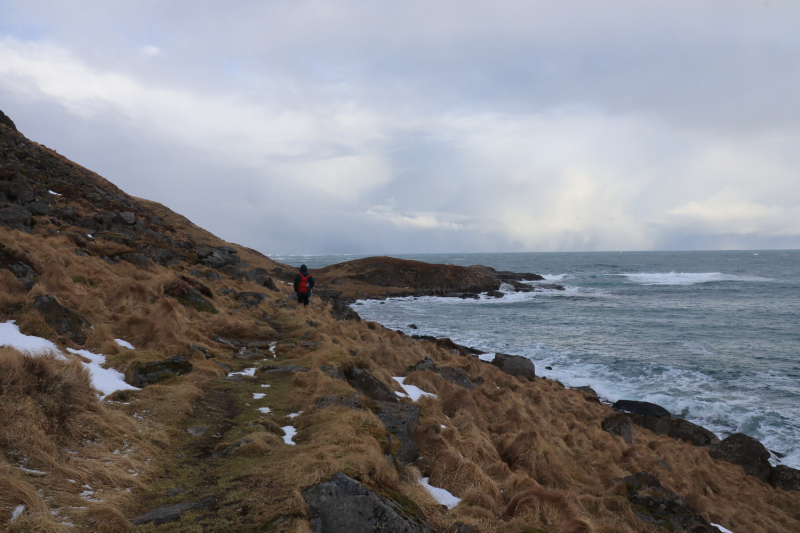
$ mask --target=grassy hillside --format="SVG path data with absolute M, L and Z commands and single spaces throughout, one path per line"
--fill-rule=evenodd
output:
M 618 480 L 647 471 L 706 519 L 738 533 L 800 533 L 800 493 L 776 489 L 744 473 L 741 467 L 711 459 L 708 450 L 634 426 L 631 445 L 600 427 L 615 411 L 591 397 L 551 380 L 518 378 L 442 344 L 415 340 L 374 323 L 334 319 L 331 303 L 315 298 L 310 308 L 298 308 L 289 296 L 292 269 L 243 246 L 226 243 L 160 204 L 129 196 L 109 182 L 0 123 L 0 322 L 15 321 L 22 333 L 52 341 L 61 349 L 81 349 L 106 356 L 106 366 L 122 371 L 131 384 L 148 364 L 179 355 L 191 362 L 192 370 L 136 389 L 97 397 L 80 354 L 27 354 L 0 347 L 0 521 L 10 532 L 93 532 L 310 531 L 309 510 L 301 492 L 341 471 L 426 517 L 433 532 L 456 532 L 458 521 L 484 532 L 553 532 L 656 533 L 666 529 L 647 521 L 648 512 L 630 501 L 631 484 Z M 398 444 L 380 420 L 380 406 L 362 396 L 359 409 L 345 405 L 319 406 L 321 398 L 353 395 L 355 391 L 338 370 L 364 369 L 393 391 L 401 391 L 395 375 L 433 395 L 419 398 L 420 422 L 413 435 L 421 457 L 409 465 L 397 460 Z M 130 520 L 155 508 L 186 502 L 207 502 L 170 523 L 131 525 Z M 328 290 L 379 295 L 386 288 L 369 286 L 369 278 L 331 269 Z M 462 369 L 475 385 L 470 389 L 452 383 L 433 370 L 412 370 L 427 357 L 440 368 Z M 423 476 L 462 500 L 448 511 L 418 481 Z M 51 295 L 65 311 L 60 315 L 41 311 L 41 297 Z M 295 365 L 308 371 L 272 372 L 279 365 Z M 115 339 L 128 341 L 134 349 L 123 348 Z

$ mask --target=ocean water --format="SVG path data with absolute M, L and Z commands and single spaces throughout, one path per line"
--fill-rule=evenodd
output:
M 773 463 L 800 468 L 800 250 L 755 251 L 627 252 L 404 255 L 398 257 L 435 263 L 482 264 L 502 270 L 542 273 L 549 283 L 562 284 L 567 290 L 530 293 L 508 292 L 503 298 L 472 300 L 426 297 L 357 302 L 353 307 L 364 318 L 404 332 L 452 338 L 456 342 L 490 352 L 500 352 L 526 356 L 536 364 L 537 374 L 558 380 L 568 386 L 591 385 L 605 400 L 632 399 L 658 403 L 674 414 L 709 428 L 721 438 L 738 431 L 755 437 L 774 453 Z M 285 256 L 274 258 L 292 265 L 306 264 L 312 269 L 360 256 Z

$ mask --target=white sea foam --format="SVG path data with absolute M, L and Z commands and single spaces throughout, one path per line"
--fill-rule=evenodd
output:
M 565 273 L 563 274 L 559 274 L 555 275 L 551 274 L 542 274 L 542 276 L 545 280 L 549 282 L 562 281 L 570 276 L 571 275 Z
M 633 282 L 645 285 L 691 285 L 702 283 L 734 281 L 751 282 L 763 282 L 770 281 L 770 279 L 761 277 L 751 276 L 738 276 L 716 272 L 694 273 L 674 272 L 666 273 L 623 273 L 618 275 L 624 277 Z

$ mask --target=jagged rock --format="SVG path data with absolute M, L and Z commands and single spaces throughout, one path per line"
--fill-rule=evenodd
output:
M 361 316 L 348 305 L 337 299 L 332 299 L 331 315 L 338 320 L 353 320 L 357 322 L 361 322 Z
M 210 351 L 205 348 L 196 344 L 192 344 L 188 347 L 190 351 L 196 351 L 202 353 L 206 357 L 204 358 L 209 359 L 212 357 Z
M 147 267 L 148 263 L 148 258 L 144 255 L 140 253 L 125 253 L 118 255 L 119 259 L 140 267 Z
M 220 269 L 227 265 L 233 265 L 239 263 L 240 261 L 239 257 L 235 255 L 237 251 L 229 247 L 220 247 L 218 248 L 198 248 L 196 251 L 197 256 L 201 264 L 213 268 Z M 245 276 L 243 272 L 241 276 Z
M 40 200 L 36 200 L 36 201 L 28 205 L 27 207 L 33 215 L 38 216 L 49 216 L 53 213 L 53 209 L 51 205 L 46 202 Z
M 134 225 L 137 220 L 136 215 L 132 212 L 125 211 L 119 213 L 114 217 L 116 223 L 122 223 L 130 225 Z
M 602 429 L 608 432 L 612 435 L 621 437 L 626 443 L 631 444 L 632 442 L 632 430 L 631 417 L 625 414 L 619 413 L 610 416 L 604 420 L 601 424 Z
M 332 406 L 340 406 L 355 409 L 363 409 L 363 405 L 361 402 L 359 393 L 355 392 L 347 396 L 326 396 L 318 400 L 316 406 L 318 408 L 324 408 Z
M 263 365 L 259 370 L 260 372 L 265 373 L 279 373 L 277 374 L 288 373 L 307 372 L 310 370 L 308 368 L 294 365 Z
M 255 268 L 245 273 L 245 278 L 249 281 L 265 287 L 275 292 L 279 292 L 279 291 L 273 280 L 265 269 L 259 268 Z
M 346 381 L 346 378 L 344 373 L 344 369 L 342 366 L 334 367 L 330 365 L 321 365 L 318 369 L 328 376 L 334 379 L 338 379 Z
M 404 463 L 413 463 L 419 456 L 419 448 L 411 436 L 419 421 L 419 407 L 413 404 L 408 404 L 384 402 L 377 401 L 378 409 L 376 414 L 383 423 L 387 430 L 398 439 L 400 443 L 400 447 L 397 453 L 397 459 Z
M 668 435 L 669 437 L 685 441 L 697 446 L 711 446 L 719 443 L 720 441 L 714 433 L 703 427 L 680 418 L 666 417 L 646 416 L 624 413 L 626 416 L 630 417 L 632 422 L 637 425 L 645 428 L 657 435 Z
M 0 112 L 0 124 L 7 127 L 15 132 L 18 131 L 13 121 L 6 115 L 1 111 Z
M 58 303 L 57 298 L 53 295 L 49 294 L 35 299 L 33 306 L 42 316 L 47 323 L 59 334 L 66 334 L 77 344 L 82 345 L 87 339 L 82 329 L 91 325 L 86 319 L 76 312 L 70 310 Z
M 203 425 L 205 426 L 202 426 L 187 428 L 187 432 L 190 436 L 195 437 L 200 437 L 204 435 L 208 429 L 208 426 Z
M 345 371 L 345 375 L 346 379 L 351 386 L 365 395 L 372 400 L 393 403 L 399 403 L 397 396 L 385 385 L 369 373 L 360 369 L 353 368 Z
M 355 480 L 340 472 L 332 477 L 330 481 L 313 486 L 301 494 L 310 507 L 311 529 L 313 533 L 373 533 L 377 530 L 398 533 L 429 533 L 429 526 L 420 508 L 410 499 L 398 495 L 401 501 L 384 497 Z
M 11 271 L 20 283 L 29 291 L 38 280 L 38 274 L 27 261 L 24 257 L 19 256 L 0 243 L 0 268 L 6 268 Z
M 450 367 L 439 368 L 430 358 L 425 358 L 413 368 L 415 371 L 430 370 L 434 372 L 445 380 L 467 389 L 472 390 L 474 386 L 467 373 L 463 369 Z
M 719 443 L 710 447 L 710 454 L 712 458 L 729 462 L 741 466 L 747 474 L 767 482 L 772 468 L 769 462 L 770 452 L 757 440 L 742 433 L 736 433 L 726 438 Z
M 497 367 L 504 372 L 511 375 L 523 377 L 533 381 L 535 378 L 535 365 L 530 359 L 520 356 L 497 353 L 494 358 L 491 364 Z
M 0 209 L 0 223 L 14 228 L 21 229 L 32 225 L 33 221 L 32 214 L 28 209 L 18 205 L 10 205 L 10 206 Z
M 176 299 L 185 307 L 191 307 L 201 312 L 205 312 L 218 315 L 219 311 L 212 304 L 188 283 L 182 278 L 175 278 L 175 281 L 168 284 L 165 288 L 165 294 Z M 211 291 L 206 288 L 209 294 Z
M 621 410 L 648 417 L 670 417 L 671 415 L 669 411 L 659 405 L 648 402 L 628 400 L 619 400 L 611 406 L 616 410 Z
M 236 300 L 240 303 L 242 307 L 247 308 L 257 307 L 263 302 L 267 295 L 263 293 L 257 292 L 241 292 L 236 295 Z
M 598 397 L 598 395 L 596 391 L 590 387 L 588 386 L 577 386 L 579 387 L 574 387 L 574 390 L 577 390 L 594 397 Z
M 217 502 L 215 498 L 210 497 L 198 502 L 186 503 L 159 508 L 131 520 L 132 525 L 140 525 L 150 523 L 157 525 L 179 520 L 185 511 L 208 509 L 212 509 L 217 507 Z
M 136 365 L 134 371 L 134 386 L 141 387 L 162 381 L 171 377 L 191 372 L 193 365 L 183 356 L 176 355 L 168 358 L 162 361 L 140 364 Z
M 774 487 L 789 491 L 800 491 L 800 470 L 795 469 L 784 465 L 779 465 L 772 468 L 770 472 L 768 482 Z
M 656 477 L 646 472 L 641 472 L 615 481 L 625 483 L 626 491 L 625 495 L 632 505 L 633 512 L 643 521 L 657 525 L 670 531 L 693 533 L 720 533 L 717 529 L 708 522 L 696 511 L 687 505 L 678 495 L 667 491 Z

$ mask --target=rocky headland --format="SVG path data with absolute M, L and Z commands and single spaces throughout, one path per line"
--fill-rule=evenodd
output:
M 475 297 L 482 293 L 502 297 L 506 290 L 540 290 L 537 275 L 376 257 L 315 270 L 319 296 L 309 308 L 298 308 L 290 290 L 294 270 L 244 246 L 223 241 L 160 204 L 128 195 L 102 177 L 28 139 L 0 112 L 0 327 L 0 522 L 9 532 L 350 532 L 655 533 L 664 531 L 707 532 L 764 533 L 800 532 L 800 471 L 770 464 L 770 452 L 741 433 L 721 438 L 650 403 L 623 401 L 608 406 L 587 387 L 572 389 L 538 375 L 530 359 L 501 353 L 484 362 L 474 350 L 445 339 L 414 337 L 360 319 L 346 304 L 354 299 L 411 296 Z M 98 375 L 118 376 L 118 389 L 99 391 Z

